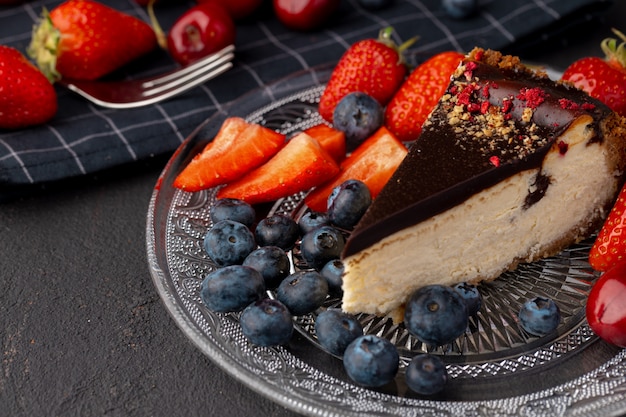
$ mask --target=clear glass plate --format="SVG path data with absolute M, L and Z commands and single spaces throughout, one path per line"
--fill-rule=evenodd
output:
M 470 416 L 619 415 L 626 410 L 626 352 L 600 341 L 585 323 L 584 305 L 589 289 L 597 277 L 586 261 L 591 240 L 578 244 L 551 258 L 522 266 L 481 287 L 483 306 L 479 314 L 471 319 L 467 332 L 454 343 L 433 350 L 411 337 L 402 326 L 371 316 L 359 316 L 367 332 L 386 337 L 398 346 L 401 357 L 401 369 L 395 381 L 379 389 L 364 388 L 351 382 L 344 372 L 340 359 L 325 352 L 317 343 L 313 327 L 314 315 L 295 318 L 297 332 L 288 346 L 268 348 L 251 345 L 241 333 L 237 315 L 210 312 L 200 300 L 199 291 L 203 277 L 215 268 L 202 249 L 202 240 L 211 223 L 209 215 L 215 200 L 216 189 L 195 193 L 183 192 L 172 187 L 173 180 L 182 167 L 213 137 L 227 116 L 241 116 L 252 122 L 261 123 L 289 135 L 322 121 L 316 109 L 319 97 L 330 74 L 330 66 L 295 74 L 267 88 L 250 93 L 230 105 L 227 110 L 208 119 L 183 143 L 168 163 L 154 189 L 147 216 L 147 254 L 153 281 L 166 307 L 182 330 L 200 350 L 238 380 L 281 404 L 302 414 L 324 416 L 439 416 L 462 415 Z M 413 355 L 429 350 L 444 359 L 451 378 L 444 392 L 434 397 L 422 397 L 411 392 L 404 383 L 404 368 Z M 544 337 L 531 337 L 519 327 L 515 314 L 526 299 L 542 294 L 556 299 L 564 318 L 556 331 Z M 297 219 L 308 209 L 302 203 L 303 193 L 257 208 L 261 216 L 274 212 L 285 213 Z M 297 248 L 291 253 L 294 269 L 300 265 Z M 339 305 L 341 300 L 329 299 L 325 307 Z

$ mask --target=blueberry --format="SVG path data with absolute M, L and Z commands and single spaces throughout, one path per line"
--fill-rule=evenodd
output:
M 255 230 L 255 237 L 259 246 L 277 246 L 285 250 L 292 249 L 299 236 L 299 226 L 292 218 L 281 214 L 275 214 L 260 221 Z
M 379 10 L 387 7 L 391 5 L 393 1 L 394 0 L 358 0 L 358 3 L 363 7 L 369 10 Z
M 405 381 L 410 389 L 419 394 L 426 395 L 432 395 L 438 393 L 443 390 L 448 378 L 445 366 L 439 357 L 429 354 L 421 354 L 414 357 L 409 364 L 406 369 Z
M 301 250 L 303 258 L 311 268 L 320 269 L 328 262 L 335 259 L 338 259 L 345 245 L 345 238 L 339 230 L 331 226 L 322 226 L 304 235 L 301 242 Z
M 363 335 L 363 328 L 360 322 L 353 316 L 343 312 L 339 309 L 328 309 L 317 316 L 315 323 L 315 330 L 319 342 L 326 350 L 335 355 L 342 356 L 348 345 L 356 338 Z
M 334 188 L 328 198 L 328 216 L 332 224 L 340 228 L 350 230 L 356 225 L 370 205 L 372 201 L 371 193 L 366 184 L 361 181 L 352 179 L 346 181 Z
M 277 287 L 283 279 L 289 275 L 290 271 L 290 262 L 288 257 L 284 250 L 276 246 L 264 246 L 255 250 L 248 255 L 243 262 L 243 266 L 249 266 L 259 271 L 265 280 L 266 289 L 273 289 Z
M 519 312 L 519 318 L 520 324 L 524 330 L 533 335 L 538 336 L 543 336 L 555 330 L 558 326 L 560 322 L 560 309 L 553 300 L 545 297 L 535 297 L 525 302 L 522 306 Z
M 328 294 L 328 286 L 325 279 L 316 271 L 308 270 L 310 271 L 297 271 L 286 278 L 280 283 L 276 292 L 276 298 L 286 305 L 293 315 L 297 316 L 311 313 L 321 306 L 325 300 Z
M 223 220 L 216 223 L 210 228 L 205 237 L 203 242 L 205 250 L 211 259 L 219 266 L 224 266 L 236 264 L 240 264 L 256 247 L 254 236 L 252 233 L 244 224 L 230 220 Z
M 293 333 L 293 328 L 292 317 L 286 306 L 277 300 L 266 298 L 255 302 L 246 307 L 241 314 L 240 319 L 240 325 L 243 333 L 251 343 L 261 346 L 272 346 L 283 345 L 289 342 Z
M 313 211 L 308 211 L 301 217 L 298 223 L 302 235 L 303 235 L 315 229 L 316 228 L 330 224 L 327 214 Z
M 349 344 L 344 353 L 343 359 L 344 367 L 349 377 L 358 384 L 370 387 L 379 387 L 393 380 L 399 368 L 399 355 L 395 346 L 389 340 L 373 335 L 365 335 L 359 337 Z
M 236 221 L 245 225 L 250 228 L 251 228 L 254 223 L 256 218 L 256 214 L 255 210 L 251 205 L 244 201 L 239 199 L 225 198 L 221 199 L 217 199 L 213 205 L 210 212 L 210 216 L 213 223 L 216 223 L 222 220 L 229 220 Z
M 320 271 L 320 274 L 326 279 L 328 286 L 329 290 L 329 294 L 336 296 L 341 296 L 343 293 L 342 287 L 343 281 L 342 277 L 345 269 L 343 262 L 339 259 L 335 259 L 328 262 L 324 265 Z
M 409 332 L 426 344 L 437 346 L 446 344 L 451 342 L 461 335 L 466 330 L 468 322 L 468 314 L 466 304 L 463 298 L 451 287 L 440 285 L 431 285 L 420 288 L 412 294 L 406 305 L 404 323 Z
M 478 10 L 478 0 L 442 0 L 442 6 L 444 11 L 451 17 L 457 19 L 464 19 L 469 17 L 473 14 Z
M 249 304 L 264 297 L 265 295 L 265 285 L 262 275 L 255 269 L 239 265 L 232 265 L 222 268 L 220 268 L 208 274 L 202 282 L 200 294 L 202 300 L 210 310 L 218 312 L 235 312 L 243 310 Z
M 333 113 L 333 126 L 346 134 L 346 149 L 349 152 L 357 148 L 361 143 L 375 132 L 383 124 L 383 110 L 381 105 L 372 97 L 362 92 L 354 92 L 348 94 L 341 99 L 336 106 Z
M 478 313 L 482 305 L 482 298 L 480 292 L 476 286 L 465 282 L 454 285 L 454 288 L 464 299 L 466 303 L 468 311 L 468 316 L 473 316 Z

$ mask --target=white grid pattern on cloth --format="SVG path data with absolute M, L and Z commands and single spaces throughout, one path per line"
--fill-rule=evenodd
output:
M 394 0 L 392 7 L 374 12 L 361 8 L 357 0 L 344 0 L 336 19 L 324 29 L 314 32 L 302 33 L 288 30 L 269 13 L 258 21 L 238 22 L 235 67 L 221 76 L 190 92 L 165 102 L 143 108 L 128 110 L 115 110 L 99 108 L 68 91 L 58 87 L 59 111 L 50 124 L 17 131 L 0 131 L 0 188 L 46 182 L 96 172 L 103 169 L 171 152 L 205 119 L 241 95 L 259 87 L 267 89 L 267 85 L 294 72 L 337 60 L 350 45 L 360 39 L 377 36 L 379 29 L 393 25 L 397 42 L 419 35 L 418 40 L 407 53 L 416 61 L 430 53 L 450 49 L 466 51 L 475 46 L 502 49 L 531 34 L 545 36 L 543 31 L 561 17 L 565 18 L 582 9 L 592 7 L 607 8 L 611 0 L 489 0 L 481 1 L 481 12 L 471 19 L 461 21 L 449 19 L 441 9 L 439 0 Z M 12 46 L 24 52 L 30 40 L 31 30 L 43 7 L 52 10 L 61 0 L 34 0 L 19 6 L 0 8 L 0 44 Z M 131 78 L 156 74 L 174 68 L 176 64 L 162 51 L 157 51 L 118 72 L 117 78 Z M 180 14 L 195 2 L 188 0 L 179 2 L 167 2 L 156 9 L 161 25 L 167 29 Z M 105 4 L 148 21 L 146 10 L 132 0 L 101 0 Z

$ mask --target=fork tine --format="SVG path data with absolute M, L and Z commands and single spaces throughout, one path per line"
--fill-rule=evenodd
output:
M 180 94 L 201 84 L 225 72 L 233 67 L 233 63 L 229 61 L 225 61 L 220 66 L 214 67 L 213 66 L 211 71 L 207 72 L 206 69 L 189 74 L 174 82 L 150 89 L 145 90 L 143 94 L 146 98 L 145 102 L 152 98 L 155 99 L 154 102 L 163 100 L 170 97 Z
M 160 84 L 167 83 L 174 79 L 177 79 L 190 73 L 195 73 L 196 71 L 217 61 L 222 62 L 226 60 L 231 60 L 235 57 L 233 53 L 235 49 L 234 45 L 229 45 L 221 50 L 205 57 L 200 60 L 179 69 L 171 72 L 160 77 L 148 80 L 143 85 L 144 87 L 149 88 Z
M 234 54 L 232 52 L 216 57 L 215 57 L 205 62 L 200 66 L 196 66 L 192 69 L 184 68 L 187 70 L 175 74 L 173 73 L 165 76 L 161 79 L 143 83 L 142 87 L 146 88 L 144 95 L 149 96 L 170 89 L 179 85 L 184 84 L 201 76 L 206 73 L 208 74 L 212 73 L 214 68 L 222 68 L 223 64 L 228 63 L 234 59 Z

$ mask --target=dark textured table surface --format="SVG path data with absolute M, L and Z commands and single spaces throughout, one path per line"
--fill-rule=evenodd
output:
M 0 375 L 0 415 L 25 416 L 291 416 L 295 413 L 255 393 L 223 371 L 189 342 L 167 313 L 152 283 L 147 266 L 145 244 L 146 213 L 154 184 L 166 161 L 164 156 L 61 182 L 25 188 L 0 205 L 0 295 L 2 359 Z M 524 57 L 561 67 L 585 54 L 599 55 L 599 41 L 610 33 L 609 27 L 625 23 L 626 3 L 620 0 L 605 15 L 604 24 L 588 26 L 584 33 L 568 33 L 568 37 L 549 44 L 545 49 L 524 52 Z

